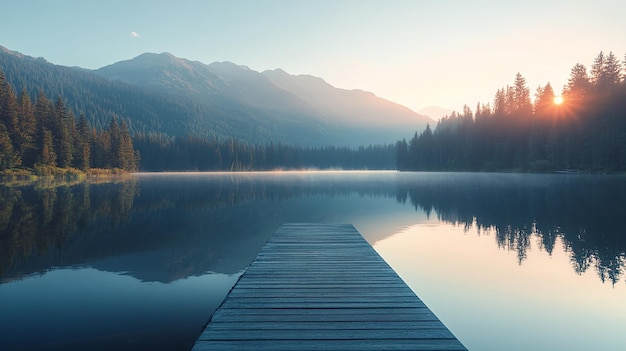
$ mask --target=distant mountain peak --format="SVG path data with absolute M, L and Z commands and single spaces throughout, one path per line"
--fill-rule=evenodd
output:
M 443 117 L 445 116 L 449 116 L 453 111 L 453 110 L 434 105 L 432 106 L 428 106 L 423 108 L 418 111 L 418 113 L 428 116 L 434 120 L 438 120 Z
M 163 66 L 167 66 L 176 63 L 180 63 L 184 60 L 179 59 L 167 51 L 162 53 L 144 53 L 131 59 L 118 62 L 108 66 L 107 67 L 115 65 L 121 63 L 134 63 L 138 65 Z
M 208 66 L 196 61 L 179 58 L 168 52 L 162 53 L 144 53 L 132 59 L 118 62 L 101 68 L 94 72 L 111 80 L 115 80 L 153 90 L 162 91 L 176 91 L 180 93 L 187 93 L 204 94 L 213 92 L 217 90 L 216 84 L 221 84 L 219 80 L 208 70 Z
M 45 58 L 41 57 L 37 57 L 37 58 L 22 54 L 21 52 L 11 50 L 5 47 L 0 45 L 0 52 L 13 56 L 20 59 L 26 59 L 35 60 L 42 63 L 49 63 Z
M 171 136 L 208 135 L 238 139 L 248 143 L 278 142 L 303 145 L 341 145 L 352 146 L 393 143 L 411 135 L 434 121 L 403 106 L 378 97 L 373 93 L 357 89 L 351 90 L 336 88 L 322 78 L 306 74 L 292 75 L 280 68 L 259 72 L 248 67 L 227 61 L 208 64 L 177 57 L 171 53 L 147 53 L 94 70 L 57 66 L 21 55 L 0 46 L 0 64 L 10 68 L 8 78 L 30 86 L 35 93 L 42 85 L 53 96 L 65 93 L 58 89 L 60 79 L 64 79 L 63 88 L 67 93 L 68 105 L 73 105 L 89 113 L 97 113 L 96 119 L 100 120 L 112 113 L 128 120 L 134 132 L 163 134 Z
M 263 71 L 262 74 L 274 74 L 286 76 L 291 75 L 284 70 L 280 68 L 275 68 L 277 69 Z

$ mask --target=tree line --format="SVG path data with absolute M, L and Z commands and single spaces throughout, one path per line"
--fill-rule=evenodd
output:
M 234 171 L 313 168 L 322 169 L 395 169 L 395 148 L 393 144 L 364 146 L 357 148 L 329 146 L 323 147 L 303 147 L 279 143 L 249 144 L 233 138 L 199 135 L 176 137 L 155 133 L 137 133 L 131 137 L 126 121 L 113 116 L 108 125 L 100 130 L 92 127 L 83 113 L 77 118 L 61 96 L 52 102 L 41 89 L 34 104 L 25 88 L 17 95 L 0 69 L 0 171 L 19 168 L 32 170 L 39 174 L 51 173 L 51 166 L 64 169 L 73 168 L 84 171 L 94 168 L 115 168 L 131 171 L 139 169 L 143 171 Z M 141 166 L 138 160 L 141 154 Z
M 119 121 L 113 116 L 108 126 L 99 131 L 91 127 L 84 114 L 77 119 L 72 111 L 68 109 L 63 99 L 59 97 L 54 101 L 45 96 L 41 90 L 34 104 L 27 92 L 23 90 L 17 95 L 0 69 L 0 171 L 21 168 L 45 174 L 56 168 L 68 169 L 72 168 L 84 171 L 94 168 L 115 168 L 129 171 L 136 170 L 138 166 L 138 154 L 134 149 L 128 126 L 124 120 Z
M 466 105 L 461 113 L 455 112 L 441 119 L 433 130 L 428 126 L 420 133 L 416 133 L 408 142 L 404 140 L 396 142 L 396 157 L 399 170 L 496 171 L 520 171 L 543 172 L 553 171 L 616 172 L 626 171 L 626 82 L 624 78 L 626 67 L 626 57 L 623 65 L 612 52 L 606 55 L 601 51 L 594 60 L 590 71 L 582 64 L 578 63 L 571 69 L 569 78 L 559 97 L 550 84 L 537 87 L 533 101 L 525 78 L 518 72 L 512 85 L 497 90 L 493 103 L 478 103 L 474 112 Z
M 242 142 L 232 138 L 223 138 L 198 136 L 172 137 L 160 134 L 145 134 L 139 133 L 134 136 L 134 144 L 141 155 L 141 171 L 239 171 L 289 169 L 395 169 L 395 148 L 394 144 L 362 146 L 357 148 L 331 146 L 321 147 L 303 147 L 272 142 L 265 144 L 254 145 Z

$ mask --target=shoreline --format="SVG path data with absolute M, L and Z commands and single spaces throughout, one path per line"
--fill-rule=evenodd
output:
M 39 183 L 41 184 L 58 186 L 67 185 L 74 185 L 86 182 L 91 184 L 123 181 L 133 177 L 137 174 L 128 171 L 119 169 L 91 169 L 84 171 L 72 168 L 44 167 L 46 168 L 28 169 L 13 169 L 0 172 L 0 185 L 5 186 L 25 186 Z

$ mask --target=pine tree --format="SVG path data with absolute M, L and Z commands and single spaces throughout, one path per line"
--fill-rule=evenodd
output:
M 535 96 L 535 115 L 539 116 L 543 116 L 554 107 L 554 100 L 555 96 L 554 91 L 550 83 L 548 82 L 545 87 L 538 86 Z
M 57 157 L 57 165 L 62 168 L 70 167 L 72 163 L 73 153 L 73 140 L 74 118 L 72 113 L 68 111 L 62 98 L 60 96 L 55 103 L 54 111 L 53 128 L 52 130 L 55 150 Z
M 506 98 L 504 89 L 498 89 L 495 95 L 494 100 L 494 115 L 501 116 L 505 115 L 506 109 Z
M 119 167 L 125 170 L 132 171 L 137 169 L 135 157 L 135 153 L 133 147 L 132 139 L 126 122 L 122 120 L 119 127 L 119 153 L 118 157 L 119 163 Z
M 563 94 L 568 102 L 576 102 L 584 99 L 590 92 L 591 85 L 587 70 L 585 66 L 579 63 L 577 63 L 571 70 L 567 85 L 564 89 Z
M 4 73 L 0 70 L 0 123 L 3 123 L 12 146 L 13 152 L 17 152 L 15 161 L 18 166 L 21 162 L 19 155 L 19 130 L 18 107 L 16 96 L 12 88 L 5 79 Z
M 35 104 L 35 115 L 36 121 L 40 129 L 44 127 L 50 129 L 51 125 L 52 116 L 54 107 L 51 101 L 47 98 L 42 90 L 40 90 Z
M 107 155 L 109 165 L 114 168 L 121 168 L 122 161 L 120 159 L 120 153 L 122 140 L 121 135 L 121 131 L 119 125 L 115 116 L 110 120 L 109 126 L 107 130 L 109 137 L 110 144 L 109 151 Z
M 611 51 L 607 56 L 604 62 L 603 71 L 603 75 L 605 80 L 604 85 L 605 83 L 606 88 L 613 88 L 618 87 L 621 81 L 621 72 L 622 68 L 619 61 Z
M 595 58 L 591 67 L 591 81 L 594 87 L 597 89 L 601 88 L 604 84 L 605 76 L 605 68 L 604 70 L 605 58 L 603 52 L 601 51 L 596 58 Z
M 98 168 L 107 168 L 111 167 L 109 162 L 110 144 L 110 135 L 108 129 L 104 130 L 99 133 L 93 128 L 90 136 L 91 152 L 90 157 L 91 163 L 91 167 Z
M 516 103 L 515 105 L 516 100 L 515 89 L 507 85 L 505 92 L 505 115 L 511 116 L 516 110 Z
M 403 141 L 398 141 L 396 144 L 396 163 L 398 170 L 407 170 L 408 168 L 408 147 L 407 143 L 405 139 L 401 140 Z
M 0 171 L 12 168 L 17 166 L 18 162 L 16 152 L 15 152 L 7 129 L 4 124 L 0 121 Z
M 74 155 L 73 159 L 75 167 L 84 171 L 90 167 L 90 156 L 91 152 L 90 137 L 90 127 L 88 122 L 84 114 L 81 114 L 76 126 L 76 137 L 74 140 L 75 144 L 74 149 Z
M 56 166 L 56 160 L 57 156 L 54 150 L 53 137 L 51 132 L 47 128 L 43 127 L 41 131 L 42 134 L 41 139 L 42 140 L 40 157 L 39 158 L 39 164 L 47 166 Z
M 26 91 L 27 90 L 22 90 L 19 97 L 19 109 L 20 143 L 20 154 L 24 165 L 28 167 L 33 167 L 37 159 L 37 123 L 34 110 L 30 97 Z
M 514 84 L 513 89 L 513 96 L 512 107 L 513 113 L 519 114 L 523 116 L 529 116 L 532 111 L 532 107 L 530 99 L 530 92 L 526 85 L 526 81 L 524 77 L 518 72 L 516 75 Z

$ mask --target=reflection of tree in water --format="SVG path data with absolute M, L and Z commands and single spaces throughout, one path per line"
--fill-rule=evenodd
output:
M 153 265 L 162 271 L 158 277 L 147 271 L 136 273 L 143 279 L 168 282 L 191 275 L 205 273 L 208 267 L 214 267 L 218 259 L 225 256 L 231 242 L 251 237 L 266 227 L 273 232 L 279 219 L 272 214 L 272 208 L 267 203 L 278 202 L 291 197 L 314 192 L 305 185 L 297 185 L 226 177 L 217 181 L 196 180 L 174 181 L 170 179 L 142 184 L 142 193 L 139 192 L 136 180 L 120 183 L 49 186 L 0 187 L 0 281 L 46 271 L 51 267 L 83 265 L 113 257 L 140 252 L 158 252 L 149 258 L 143 257 L 136 262 L 113 260 L 100 264 L 105 270 L 120 271 L 130 270 L 129 266 Z M 243 267 L 235 269 L 220 267 L 231 274 Z M 329 194 L 338 191 L 330 189 Z
M 563 243 L 570 256 L 573 267 L 578 274 L 593 268 L 603 281 L 617 282 L 621 279 L 626 261 L 626 237 L 621 228 L 621 220 L 626 217 L 626 207 L 620 206 L 626 198 L 626 181 L 623 177 L 581 176 L 543 176 L 466 174 L 461 176 L 450 174 L 400 175 L 397 183 L 375 178 L 357 182 L 352 178 L 300 178 L 229 176 L 211 178 L 157 179 L 141 179 L 141 195 L 136 181 L 112 184 L 8 188 L 0 186 L 0 277 L 17 277 L 47 270 L 51 266 L 67 266 L 105 260 L 110 257 L 141 252 L 153 252 L 154 256 L 138 256 L 133 262 L 114 259 L 98 264 L 101 269 L 132 274 L 142 280 L 167 282 L 212 270 L 230 274 L 244 268 L 246 260 L 251 260 L 260 246 L 286 218 L 320 219 L 314 203 L 310 203 L 311 214 L 296 213 L 300 207 L 287 208 L 280 207 L 285 200 L 300 198 L 307 203 L 315 198 L 362 197 L 395 197 L 399 203 L 408 203 L 444 221 L 494 235 L 500 248 L 516 251 L 520 264 L 524 261 L 531 244 L 551 254 L 558 244 Z M 244 258 L 241 262 L 228 261 L 234 254 Z M 150 266 L 159 267 L 160 272 L 148 272 Z
M 110 219 L 112 225 L 128 219 L 136 191 L 136 179 L 124 182 L 98 185 L 82 184 L 67 186 L 30 186 L 17 188 L 0 186 L 0 278 L 10 265 L 19 272 L 21 264 L 34 256 L 57 256 L 69 237 L 78 229 L 103 218 Z M 105 189 L 92 197 L 90 190 L 94 185 Z
M 417 209 L 436 213 L 440 220 L 469 228 L 475 226 L 481 232 L 494 233 L 499 248 L 517 251 L 518 261 L 522 263 L 534 238 L 538 239 L 539 248 L 551 255 L 559 237 L 562 239 L 576 273 L 583 273 L 593 266 L 602 282 L 608 281 L 614 284 L 620 280 L 626 261 L 626 235 L 622 227 L 623 218 L 626 218 L 626 207 L 622 205 L 626 199 L 626 180 L 622 177 L 584 176 L 554 176 L 550 175 L 526 177 L 515 175 L 476 175 L 455 179 L 447 177 L 414 184 L 407 183 L 399 187 L 397 198 L 401 203 L 407 200 Z

